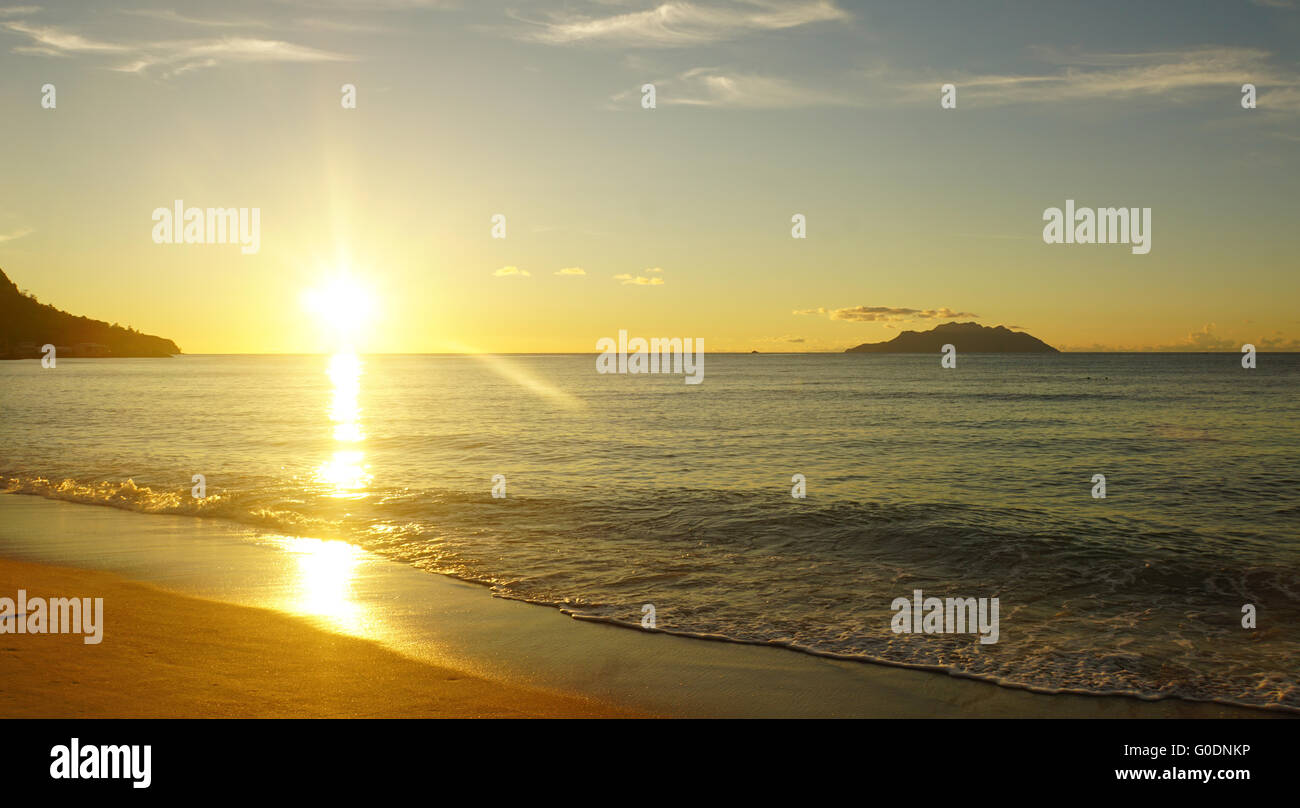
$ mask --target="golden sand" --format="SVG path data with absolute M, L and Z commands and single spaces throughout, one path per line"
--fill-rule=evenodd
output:
M 88 646 L 79 634 L 0 634 L 0 717 L 609 717 L 634 715 L 631 711 L 577 697 L 504 684 L 404 657 L 369 641 L 329 633 L 294 617 L 275 612 L 177 595 L 107 573 L 0 560 L 0 593 L 10 598 L 21 588 L 31 597 L 104 597 L 103 643 Z

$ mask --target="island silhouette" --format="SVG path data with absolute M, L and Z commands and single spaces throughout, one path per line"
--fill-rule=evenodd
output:
M 944 323 L 926 332 L 904 331 L 890 341 L 874 343 L 865 343 L 846 349 L 845 353 L 938 353 L 947 344 L 954 345 L 958 351 L 969 353 L 1060 353 L 1057 349 L 1026 333 L 1014 331 L 1003 326 L 990 327 L 971 322 L 961 323 Z
M 54 345 L 57 357 L 168 357 L 182 352 L 172 340 L 139 332 L 132 328 L 71 314 L 39 301 L 32 295 L 21 292 L 12 280 L 0 269 L 0 359 L 20 359 L 41 357 L 44 345 Z

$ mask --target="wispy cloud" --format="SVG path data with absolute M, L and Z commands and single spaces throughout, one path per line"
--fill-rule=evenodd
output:
M 170 9 L 119 9 L 119 13 L 126 15 L 147 18 L 165 22 L 205 27 L 227 28 L 244 27 L 268 27 L 268 23 L 262 21 L 245 19 L 244 20 L 203 18 L 184 15 Z
M 554 273 L 555 275 L 562 276 L 583 276 L 587 274 L 581 267 L 569 267 L 565 268 L 562 268 Z
M 15 240 L 21 238 L 34 232 L 33 228 L 21 228 L 11 233 L 0 233 L 0 243 Z
M 792 315 L 828 315 L 829 319 L 854 322 L 880 322 L 884 323 L 921 320 L 955 319 L 965 317 L 978 319 L 979 315 L 968 312 L 954 311 L 946 307 L 925 310 L 902 307 L 872 306 L 858 306 L 831 310 L 821 307 L 814 309 L 793 310 Z
M 25 22 L 7 22 L 2 24 L 4 28 L 26 36 L 40 47 L 61 53 L 122 53 L 130 50 L 128 46 L 107 42 L 92 40 L 70 32 L 51 26 L 38 25 Z
M 70 55 L 97 55 L 118 57 L 118 63 L 108 68 L 119 72 L 144 73 L 154 68 L 164 68 L 164 78 L 190 71 L 234 63 L 309 62 L 350 61 L 350 56 L 279 40 L 239 36 L 199 39 L 167 40 L 132 43 L 90 39 L 59 27 L 31 24 L 25 21 L 0 22 L 0 28 L 26 36 L 35 47 L 15 48 L 16 52 L 63 56 Z
M 861 103 L 858 98 L 827 88 L 817 88 L 801 85 L 784 78 L 701 67 L 685 71 L 674 78 L 655 81 L 657 104 L 746 109 L 787 109 L 824 106 L 854 106 Z M 628 100 L 634 96 L 639 97 L 639 91 L 627 90 L 611 96 L 609 105 L 611 109 L 626 108 Z
M 352 57 L 279 40 L 234 37 L 220 39 L 170 43 L 161 43 L 164 47 L 143 54 L 131 62 L 114 69 L 126 72 L 142 72 L 158 66 L 168 67 L 167 75 L 174 75 L 191 70 L 233 63 L 274 62 L 306 63 L 315 62 L 350 61 Z
M 604 16 L 585 16 L 566 11 L 556 14 L 546 21 L 533 23 L 534 28 L 516 33 L 521 38 L 552 44 L 588 43 L 628 47 L 676 47 L 707 44 L 736 38 L 747 33 L 788 29 L 815 23 L 846 19 L 849 15 L 829 0 L 741 0 L 741 2 L 706 4 L 687 2 L 665 2 L 652 9 Z
M 515 266 L 504 266 L 494 271 L 493 274 L 496 277 L 530 277 L 530 273 L 526 270 L 522 270 Z
M 1212 46 L 1179 50 L 1132 53 L 1095 53 L 1040 47 L 1030 49 L 1038 58 L 1055 66 L 1050 72 L 1012 75 L 959 75 L 943 79 L 956 84 L 961 102 L 972 100 L 983 105 L 1066 102 L 1098 98 L 1120 98 L 1173 94 L 1218 87 L 1240 88 L 1245 82 L 1258 85 L 1260 108 L 1293 103 L 1289 95 L 1280 90 L 1269 97 L 1269 86 L 1296 84 L 1297 76 L 1274 66 L 1270 52 L 1255 48 Z M 929 98 L 938 92 L 936 80 L 908 85 L 910 94 Z

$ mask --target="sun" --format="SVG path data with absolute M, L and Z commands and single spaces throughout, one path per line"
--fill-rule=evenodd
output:
M 338 275 L 320 286 L 304 291 L 302 301 L 305 309 L 315 315 L 318 324 L 328 336 L 343 343 L 350 344 L 363 335 L 374 314 L 375 300 L 369 289 L 349 275 Z

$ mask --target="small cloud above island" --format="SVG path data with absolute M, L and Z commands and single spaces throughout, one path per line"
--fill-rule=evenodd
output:
M 828 315 L 831 320 L 855 322 L 870 322 L 887 323 L 920 320 L 936 320 L 966 318 L 979 319 L 979 315 L 968 312 L 955 311 L 946 307 L 925 310 L 905 307 L 871 306 L 858 306 L 829 310 L 823 307 L 791 311 L 796 315 Z

